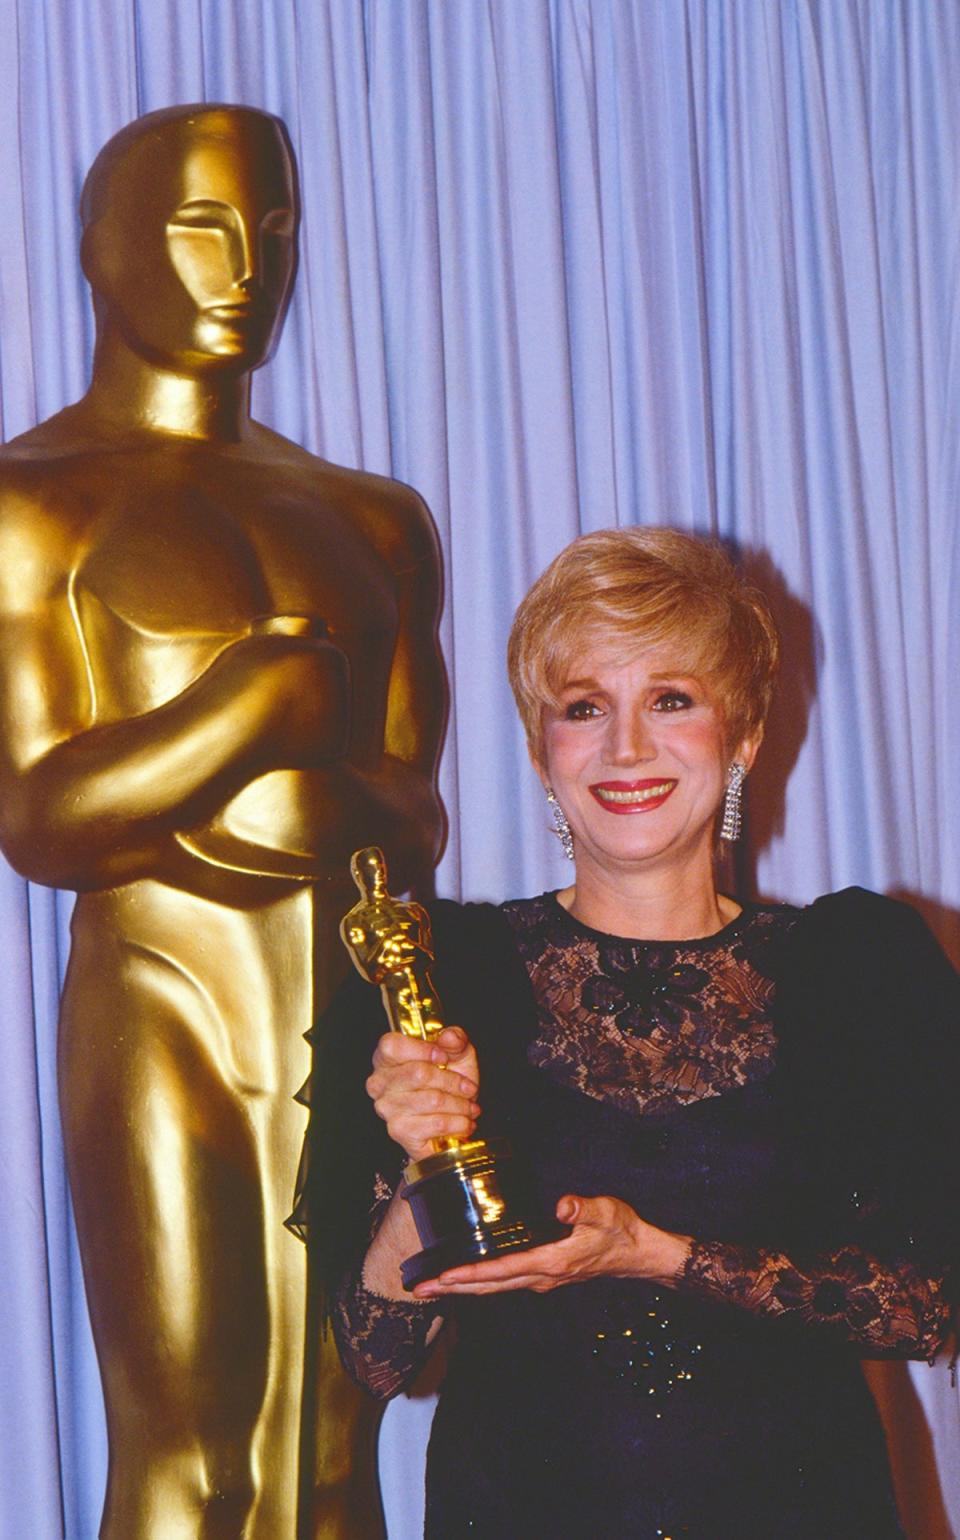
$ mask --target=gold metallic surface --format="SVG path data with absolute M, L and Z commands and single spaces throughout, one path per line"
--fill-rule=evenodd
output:
M 343 970 L 336 923 L 349 897 L 346 858 L 364 839 L 377 838 L 406 888 L 430 867 L 442 834 L 435 776 L 446 699 L 436 636 L 440 573 L 434 528 L 420 499 L 400 484 L 326 464 L 249 417 L 249 373 L 266 359 L 283 318 L 294 274 L 299 201 L 290 143 L 279 120 L 245 108 L 173 108 L 132 123 L 101 152 L 84 189 L 83 263 L 96 295 L 97 341 L 92 384 L 84 398 L 0 451 L 0 840 L 11 862 L 29 878 L 79 890 L 61 1019 L 60 1100 L 86 1280 L 106 1399 L 111 1452 L 105 1540 L 294 1540 L 294 1536 L 352 1540 L 379 1533 L 370 1418 L 340 1371 L 326 1362 L 318 1387 L 304 1248 L 285 1228 L 306 1116 L 293 1097 L 309 1071 L 303 1035 Z
M 445 1028 L 441 1005 L 428 968 L 434 959 L 430 921 L 426 910 L 414 901 L 399 900 L 386 891 L 387 872 L 383 852 L 372 845 L 356 851 L 350 859 L 350 872 L 362 897 L 341 920 L 340 936 L 359 973 L 369 982 L 379 985 L 390 1030 L 432 1042 Z M 452 1136 L 432 1140 L 435 1151 L 459 1150 L 461 1142 Z
M 442 1008 L 428 968 L 434 959 L 429 916 L 418 902 L 397 900 L 386 889 L 386 865 L 382 851 L 374 845 L 354 852 L 349 868 L 362 897 L 341 920 L 340 935 L 358 971 L 367 981 L 379 985 L 390 1030 L 432 1042 L 444 1028 Z
M 405 1166 L 402 1196 L 408 1203 L 423 1250 L 401 1262 L 400 1277 L 408 1291 L 450 1266 L 537 1245 L 560 1238 L 570 1230 L 551 1217 L 520 1212 L 525 1200 L 514 1180 L 508 1179 L 509 1204 L 503 1186 L 504 1174 L 512 1164 L 512 1152 L 506 1139 L 441 1137 L 432 1141 L 431 1153 Z M 372 845 L 355 851 L 349 867 L 362 897 L 341 920 L 340 937 L 358 972 L 366 981 L 379 987 L 391 1031 L 431 1041 L 446 1027 L 429 966 L 434 960 L 429 916 L 419 904 L 394 898 L 388 891 L 386 862 L 382 850 Z

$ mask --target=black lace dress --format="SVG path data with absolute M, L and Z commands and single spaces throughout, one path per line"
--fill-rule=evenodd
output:
M 484 1109 L 529 1163 L 540 1202 L 549 1210 L 563 1192 L 621 1197 L 649 1222 L 695 1238 L 684 1272 L 672 1290 L 632 1280 L 596 1280 L 538 1296 L 524 1292 L 455 1301 L 456 1343 L 434 1423 L 428 1458 L 426 1533 L 432 1540 L 633 1537 L 638 1539 L 884 1540 L 899 1534 L 881 1431 L 857 1362 L 858 1354 L 933 1355 L 947 1331 L 946 1264 L 896 1223 L 876 1219 L 887 1204 L 877 1163 L 827 1148 L 823 1167 L 795 1156 L 815 1130 L 802 1107 L 780 1093 L 781 1038 L 773 1006 L 800 911 L 785 907 L 749 907 L 714 938 L 674 944 L 627 941 L 589 931 L 549 896 L 506 904 L 498 918 L 506 974 L 511 950 L 525 973 L 526 999 L 516 976 L 495 998 L 463 1000 L 458 1015 L 479 1042 Z M 380 1396 L 392 1394 L 416 1372 L 437 1306 L 386 1301 L 364 1289 L 358 1256 L 339 1284 L 334 1320 L 343 1358 L 359 1380 Z M 398 1179 L 395 1165 L 377 1174 L 372 1222 Z M 437 957 L 455 954 L 455 924 Z

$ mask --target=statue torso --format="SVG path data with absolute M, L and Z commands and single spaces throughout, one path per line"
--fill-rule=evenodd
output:
M 93 725 L 119 721 L 150 711 L 180 694 L 260 618 L 287 615 L 314 617 L 349 659 L 351 684 L 350 764 L 361 770 L 375 768 L 382 750 L 388 684 L 398 625 L 396 586 L 390 561 L 391 499 L 407 491 L 382 478 L 331 466 L 255 424 L 251 440 L 237 444 L 179 439 L 98 443 L 56 431 L 59 419 L 52 419 L 0 456 L 0 490 L 5 524 L 15 522 L 18 548 L 50 562 L 52 582 L 68 584 L 72 619 L 88 677 Z M 193 853 L 241 871 L 291 874 L 307 879 L 322 876 L 330 854 L 314 836 L 348 810 L 330 805 L 336 793 L 326 772 L 276 769 L 250 783 L 226 805 L 212 827 L 189 836 Z M 17 497 L 3 494 L 4 458 L 10 457 Z M 357 830 L 355 843 L 364 843 L 371 831 Z M 354 833 L 343 831 L 341 842 L 349 848 Z

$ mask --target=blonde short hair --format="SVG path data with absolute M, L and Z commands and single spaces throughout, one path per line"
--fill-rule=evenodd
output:
M 622 649 L 625 659 L 651 647 L 668 648 L 678 671 L 700 679 L 721 709 L 727 746 L 732 752 L 743 739 L 761 735 L 772 695 L 779 657 L 778 635 L 765 597 L 742 577 L 718 542 L 663 527 L 605 529 L 579 537 L 558 555 L 532 587 L 516 611 L 508 645 L 509 678 L 534 759 L 543 760 L 543 711 L 557 708 L 565 677 L 576 654 L 593 645 Z

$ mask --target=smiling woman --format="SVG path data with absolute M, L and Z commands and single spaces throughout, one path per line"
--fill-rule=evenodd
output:
M 607 645 L 606 651 L 582 653 L 576 664 L 577 677 L 561 684 L 559 708 L 544 712 L 542 760 L 535 765 L 546 787 L 553 793 L 572 831 L 578 880 L 570 895 L 570 909 L 580 917 L 592 914 L 602 927 L 610 872 L 618 873 L 611 895 L 617 911 L 622 913 L 625 883 L 635 889 L 637 902 L 670 871 L 688 894 L 689 914 L 662 913 L 668 934 L 702 935 L 717 927 L 723 914 L 710 886 L 717 810 L 722 797 L 730 760 L 725 744 L 722 709 L 702 682 L 670 668 L 670 653 L 653 650 L 621 663 Z M 732 750 L 732 761 L 750 768 L 758 745 L 746 738 Z
M 739 783 L 751 767 L 761 740 L 778 661 L 777 635 L 764 598 L 741 579 L 720 548 L 671 530 L 655 528 L 597 532 L 573 543 L 556 558 L 518 609 L 508 649 L 509 672 L 537 773 L 561 809 L 574 841 L 578 882 L 563 898 L 576 916 L 616 932 L 678 938 L 709 934 L 732 915 L 731 903 L 715 893 L 713 874 L 717 812 L 731 776 Z
M 518 609 L 508 661 L 535 768 L 552 800 L 576 866 L 568 889 L 499 907 L 433 905 L 437 986 L 454 1021 L 435 1044 L 378 1033 L 376 1004 L 351 980 L 324 1022 L 327 1160 L 340 1214 L 320 1192 L 316 1224 L 343 1361 L 375 1395 L 388 1396 L 407 1383 L 445 1320 L 458 1329 L 427 1455 L 427 1535 L 434 1539 L 619 1536 L 809 1540 L 900 1535 L 881 1431 L 856 1360 L 862 1354 L 932 1357 L 946 1335 L 956 1281 L 957 1244 L 943 1190 L 960 1168 L 950 1093 L 958 1072 L 958 982 L 916 915 L 860 889 L 819 900 L 808 909 L 745 903 L 716 889 L 716 835 L 735 830 L 741 784 L 760 746 L 779 650 L 767 606 L 716 546 L 672 531 L 631 529 L 586 535 L 559 555 Z M 419 1245 L 402 1197 L 401 1155 L 417 1161 L 438 1137 L 469 1137 L 478 1125 L 508 1135 L 531 1169 L 537 1204 L 572 1228 L 561 1241 L 445 1272 L 404 1298 L 398 1264 Z M 362 1058 L 374 1051 L 366 1089 L 380 1123 L 364 1108 Z

